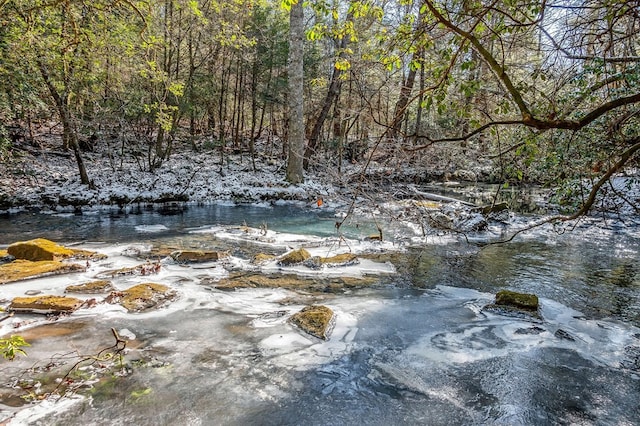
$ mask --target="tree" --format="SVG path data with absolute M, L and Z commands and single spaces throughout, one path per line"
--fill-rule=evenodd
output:
M 100 78 L 102 62 L 100 52 L 105 46 L 101 31 L 112 32 L 111 22 L 118 22 L 121 15 L 129 13 L 136 14 L 134 6 L 123 6 L 122 10 L 118 4 L 95 2 L 88 4 L 73 2 L 34 3 L 23 1 L 3 2 L 3 12 L 12 19 L 7 19 L 8 28 L 5 41 L 11 44 L 11 53 L 6 59 L 14 70 L 21 69 L 25 75 L 38 75 L 39 81 L 32 78 L 31 83 L 42 87 L 41 94 L 48 93 L 62 125 L 62 146 L 64 150 L 71 149 L 75 157 L 81 182 L 86 185 L 91 184 L 80 148 L 79 133 L 79 120 L 95 102 L 96 88 L 95 84 Z
M 421 10 L 427 23 L 437 25 L 426 37 L 433 37 L 437 28 L 444 29 L 449 37 L 439 37 L 439 43 L 448 45 L 447 50 L 458 52 L 451 63 L 450 75 L 462 75 L 460 70 L 473 69 L 467 58 L 479 58 L 491 74 L 483 77 L 483 88 L 475 76 L 465 88 L 470 95 L 479 90 L 490 90 L 493 108 L 471 110 L 466 103 L 472 96 L 463 96 L 457 103 L 449 92 L 438 100 L 443 105 L 439 112 L 464 113 L 471 124 L 469 131 L 457 132 L 441 137 L 417 134 L 426 143 L 409 151 L 422 150 L 437 144 L 472 140 L 486 133 L 513 136 L 513 142 L 506 148 L 498 146 L 497 158 L 508 155 L 527 156 L 526 164 L 534 167 L 555 162 L 555 168 L 547 169 L 547 173 L 557 174 L 544 179 L 593 178 L 576 212 L 559 218 L 568 221 L 588 212 L 596 199 L 595 195 L 611 177 L 631 162 L 640 150 L 640 83 L 637 78 L 640 59 L 637 54 L 640 44 L 630 28 L 638 28 L 640 17 L 632 7 L 615 2 L 593 0 L 578 4 L 562 5 L 539 1 L 497 1 L 487 5 L 469 2 L 438 2 L 434 0 L 424 0 Z M 443 87 L 451 86 L 453 81 L 448 78 L 429 90 L 434 94 Z M 523 178 L 523 170 L 517 170 L 519 180 Z M 529 129 L 527 134 L 518 129 Z
M 304 107 L 303 101 L 304 97 L 304 68 L 303 64 L 304 46 L 304 14 L 302 2 L 298 0 L 290 5 L 289 53 L 288 68 L 288 85 L 289 89 L 288 98 L 289 111 L 288 152 L 288 157 L 286 178 L 288 182 L 296 184 L 304 181 L 303 161 L 305 144 Z

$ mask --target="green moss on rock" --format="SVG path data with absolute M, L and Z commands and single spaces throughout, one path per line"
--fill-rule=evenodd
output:
M 252 263 L 256 265 L 262 265 L 271 261 L 275 259 L 276 257 L 275 255 L 262 253 L 257 253 L 252 259 Z
M 78 309 L 83 304 L 82 300 L 73 297 L 46 295 L 41 296 L 27 297 L 17 297 L 13 299 L 9 307 L 10 310 L 14 311 L 40 313 L 44 314 L 66 312 L 72 312 Z
M 313 336 L 326 340 L 328 340 L 335 323 L 334 312 L 329 308 L 322 305 L 312 305 L 304 308 L 299 312 L 293 315 L 290 320 L 291 322 L 305 332 Z
M 71 292 L 74 293 L 86 294 L 107 293 L 115 290 L 111 282 L 107 280 L 98 280 L 96 281 L 88 282 L 83 284 L 67 286 L 65 289 L 65 293 Z
M 68 259 L 68 258 L 94 260 L 100 260 L 106 258 L 106 255 L 86 250 L 67 248 L 47 239 L 40 238 L 27 241 L 13 243 L 7 249 L 7 253 L 18 259 L 33 261 L 46 261 Z
M 254 274 L 240 273 L 218 281 L 212 284 L 216 289 L 223 290 L 232 290 L 244 288 L 283 288 L 293 290 L 299 290 L 323 292 L 332 292 L 334 293 L 343 291 L 347 288 L 363 287 L 378 283 L 380 281 L 375 277 L 370 276 L 358 277 L 303 277 L 292 274 Z
M 64 263 L 57 261 L 39 261 L 35 262 L 26 260 L 16 260 L 9 263 L 0 265 L 0 284 L 4 284 L 29 279 L 52 275 L 76 272 L 86 270 L 83 266 L 71 263 Z
M 508 290 L 501 290 L 496 295 L 496 299 L 495 304 L 499 306 L 507 306 L 530 311 L 535 311 L 538 309 L 539 303 L 538 297 L 534 294 L 520 293 Z
M 109 303 L 119 303 L 130 312 L 142 312 L 163 306 L 176 298 L 176 292 L 166 285 L 154 283 L 144 283 L 132 287 L 126 290 L 113 292 L 105 299 Z
M 49 240 L 39 238 L 32 240 L 13 243 L 7 248 L 7 252 L 17 259 L 20 259 L 33 261 L 56 260 L 72 257 L 75 251 L 59 245 Z

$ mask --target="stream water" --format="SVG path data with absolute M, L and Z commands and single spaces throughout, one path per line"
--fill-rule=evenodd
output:
M 82 310 L 52 324 L 19 332 L 30 338 L 29 357 L 1 363 L 3 386 L 25 368 L 67 352 L 91 353 L 112 344 L 111 327 L 132 339 L 127 360 L 135 366 L 129 376 L 104 379 L 81 397 L 30 405 L 11 404 L 0 395 L 0 424 L 5 417 L 15 424 L 75 424 L 296 425 L 484 424 L 525 425 L 565 424 L 622 425 L 640 424 L 640 240 L 638 230 L 588 225 L 562 235 L 547 229 L 533 232 L 511 243 L 481 248 L 457 239 L 432 237 L 419 244 L 365 242 L 364 237 L 376 231 L 375 223 L 350 220 L 342 229 L 344 239 L 337 239 L 333 212 L 293 206 L 236 206 L 216 205 L 176 211 L 150 211 L 135 213 L 96 212 L 79 216 L 22 214 L 0 219 L 0 245 L 41 236 L 67 244 L 73 243 L 108 254 L 110 259 L 81 276 L 54 277 L 0 286 L 0 300 L 24 294 L 26 287 L 52 293 L 114 264 L 128 266 L 136 262 L 123 254 L 132 247 L 169 246 L 230 250 L 238 266 L 258 251 L 284 252 L 287 246 L 302 244 L 324 252 L 339 245 L 375 255 L 345 273 L 378 277 L 375 285 L 335 292 L 317 292 L 262 288 L 219 291 L 208 284 L 227 273 L 223 266 L 213 263 L 189 267 L 167 263 L 159 276 L 127 278 L 113 283 L 118 287 L 151 280 L 176 287 L 181 298 L 162 310 L 132 315 L 109 304 Z M 328 342 L 305 335 L 286 322 L 289 316 L 311 302 L 325 304 L 336 312 L 336 325 Z M 540 318 L 509 316 L 482 308 L 492 302 L 496 291 L 504 289 L 536 293 L 541 299 Z M 237 237 L 236 227 L 243 224 L 275 233 L 271 240 L 251 241 Z M 385 224 L 397 236 L 412 232 L 400 224 Z M 14 333 L 6 321 L 0 334 Z M 54 325 L 56 333 L 36 333 Z M 28 321 L 32 316 L 18 315 L 16 321 Z M 293 241 L 283 233 L 302 235 Z

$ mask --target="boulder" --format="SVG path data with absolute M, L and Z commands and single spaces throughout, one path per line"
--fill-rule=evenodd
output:
M 217 261 L 228 256 L 228 254 L 224 252 L 212 251 L 184 250 L 178 250 L 171 253 L 170 257 L 177 262 L 182 263 L 192 263 L 213 261 Z
M 78 264 L 68 263 L 64 263 L 57 261 L 40 261 L 34 262 L 26 260 L 16 260 L 12 262 L 0 265 L 0 284 L 4 284 L 17 281 L 51 275 L 62 274 L 83 271 L 86 268 Z
M 38 313 L 46 314 L 57 313 L 66 313 L 75 311 L 83 304 L 82 300 L 76 298 L 63 296 L 45 295 L 40 296 L 28 297 L 15 297 L 8 308 L 12 311 Z
M 539 304 L 538 297 L 533 294 L 522 293 L 506 290 L 501 290 L 496 295 L 495 304 L 499 306 L 506 306 L 529 311 L 537 311 Z
M 71 292 L 72 293 L 88 294 L 105 293 L 112 292 L 114 288 L 111 282 L 107 280 L 99 280 L 95 281 L 89 282 L 83 284 L 67 286 L 65 289 L 65 293 Z
M 301 249 L 294 250 L 283 255 L 279 258 L 277 262 L 279 266 L 291 266 L 295 265 L 300 264 L 311 257 L 311 255 L 305 248 L 299 248 Z
M 32 240 L 13 243 L 7 249 L 7 253 L 16 259 L 20 259 L 33 261 L 60 260 L 69 258 L 93 260 L 100 260 L 106 258 L 106 255 L 87 250 L 73 249 L 65 247 L 46 239 L 39 238 Z
M 324 340 L 328 340 L 335 324 L 335 315 L 331 309 L 322 305 L 312 305 L 304 308 L 290 318 L 290 322 L 295 325 L 303 331 L 311 335 Z
M 123 291 L 113 291 L 105 300 L 109 303 L 119 303 L 130 312 L 141 312 L 159 308 L 176 299 L 176 292 L 166 285 L 154 283 L 142 283 Z
M 32 261 L 59 260 L 73 256 L 74 251 L 68 248 L 59 245 L 49 240 L 39 238 L 34 240 L 12 243 L 7 249 L 8 253 L 18 259 L 28 260 Z

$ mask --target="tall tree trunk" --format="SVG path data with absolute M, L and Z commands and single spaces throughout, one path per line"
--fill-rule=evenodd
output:
M 394 117 L 392 123 L 389 127 L 388 135 L 390 139 L 395 139 L 401 131 L 402 123 L 406 114 L 406 111 L 411 93 L 414 85 L 417 72 L 416 68 L 411 68 L 408 75 L 401 88 L 399 97 L 394 108 Z
M 305 143 L 303 104 L 304 89 L 303 84 L 303 60 L 304 14 L 301 0 L 299 0 L 291 6 L 290 14 L 289 54 L 288 73 L 288 80 L 289 94 L 288 98 L 289 106 L 288 157 L 286 180 L 291 183 L 300 183 L 304 181 L 303 158 Z
M 342 81 L 340 77 L 343 72 L 334 67 L 329 88 L 324 100 L 322 107 L 310 134 L 309 139 L 304 155 L 304 161 L 303 165 L 305 170 L 308 169 L 310 159 L 317 149 L 319 137 L 324 123 L 335 100 L 339 96 Z
M 77 131 L 74 124 L 72 114 L 69 105 L 69 96 L 66 91 L 61 94 L 57 89 L 51 80 L 44 62 L 38 61 L 38 66 L 42 77 L 56 105 L 63 127 L 63 145 L 66 147 L 71 147 L 74 153 L 75 159 L 78 167 L 81 183 L 92 187 L 81 153 L 78 141 Z
M 308 170 L 309 162 L 311 157 L 317 149 L 319 137 L 325 121 L 331 108 L 334 104 L 340 93 L 342 81 L 343 70 L 336 67 L 334 63 L 330 84 L 319 114 L 314 124 L 314 126 L 309 136 L 309 140 L 304 155 L 304 169 Z M 338 51 L 338 59 L 344 59 L 345 55 L 344 51 L 347 45 L 350 41 L 350 37 L 345 36 L 340 39 L 339 43 L 335 42 L 335 47 Z M 347 23 L 352 20 L 353 15 L 350 11 L 346 18 Z

